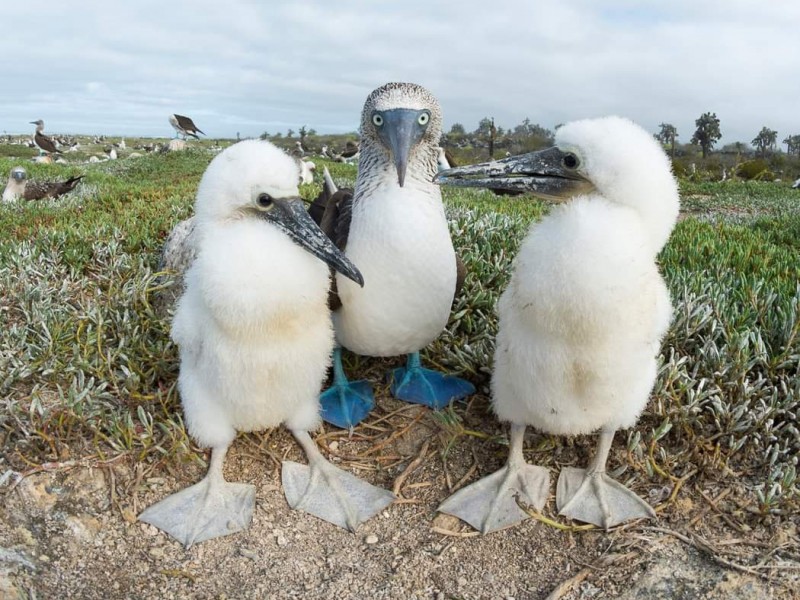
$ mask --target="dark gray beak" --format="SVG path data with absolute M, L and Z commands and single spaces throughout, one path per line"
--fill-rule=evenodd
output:
M 593 184 L 578 172 L 580 166 L 579 161 L 574 154 L 552 147 L 540 151 L 495 161 L 441 171 L 434 178 L 434 183 L 463 187 L 474 187 L 529 192 L 537 196 L 550 200 L 559 201 L 594 190 Z
M 422 111 L 410 109 L 390 109 L 380 113 L 385 121 L 378 131 L 379 138 L 391 152 L 397 172 L 399 186 L 403 187 L 409 156 L 412 148 L 417 144 L 424 134 L 426 126 L 420 125 L 418 120 Z
M 363 287 L 364 283 L 363 277 L 358 269 L 333 243 L 309 215 L 301 198 L 291 198 L 275 199 L 273 208 L 268 211 L 258 211 L 258 215 L 275 225 L 283 231 L 298 245 L 326 263 L 335 270 Z

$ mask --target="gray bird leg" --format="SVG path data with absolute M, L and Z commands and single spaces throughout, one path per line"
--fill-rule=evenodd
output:
M 534 506 L 538 510 L 542 509 L 548 497 L 550 480 L 548 470 L 539 466 L 527 465 L 523 455 L 524 425 L 512 424 L 510 433 L 509 456 L 506 466 L 502 469 L 457 492 L 442 503 L 438 510 L 456 516 L 484 534 L 514 525 L 528 518 L 528 514 L 520 508 L 515 498 L 517 494 L 523 503 Z
M 607 529 L 625 521 L 640 518 L 655 518 L 656 514 L 651 506 L 623 485 L 606 475 L 606 465 L 615 430 L 603 428 L 599 437 L 595 456 L 588 469 L 565 467 L 561 472 L 557 485 L 556 503 L 560 515 L 596 525 Z
M 310 436 L 306 431 L 291 430 L 294 436 L 303 449 L 309 461 L 308 466 L 287 460 L 282 465 L 282 481 L 286 498 L 291 508 L 304 511 L 354 533 L 359 525 L 381 511 L 395 500 L 395 496 L 391 492 L 372 485 L 336 467 L 325 459 Z

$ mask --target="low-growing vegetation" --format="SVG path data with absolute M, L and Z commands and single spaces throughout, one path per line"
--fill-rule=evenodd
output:
M 29 165 L 30 178 L 87 174 L 78 192 L 55 201 L 0 206 L 0 401 L 3 409 L 0 418 L 0 482 L 48 463 L 89 456 L 106 458 L 123 454 L 136 460 L 168 464 L 203 460 L 182 425 L 176 386 L 177 353 L 169 338 L 169 319 L 154 308 L 154 299 L 166 280 L 157 270 L 162 242 L 173 226 L 190 213 L 197 182 L 213 154 L 205 145 L 187 151 L 81 166 Z M 703 477 L 744 488 L 749 511 L 759 519 L 772 519 L 797 508 L 800 492 L 796 471 L 800 440 L 797 417 L 800 400 L 800 192 L 785 184 L 754 182 L 682 183 L 683 217 L 660 259 L 676 307 L 673 325 L 663 345 L 660 374 L 644 418 L 628 434 L 626 467 L 663 481 L 676 494 L 687 477 Z M 464 290 L 456 300 L 448 329 L 426 352 L 427 360 L 468 376 L 485 389 L 490 374 L 496 327 L 495 304 L 509 277 L 511 261 L 530 223 L 549 210 L 545 204 L 530 198 L 498 198 L 488 192 L 447 190 L 444 195 L 455 244 L 469 271 Z M 442 413 L 440 420 L 450 446 L 465 429 L 458 426 L 466 409 L 460 405 Z M 326 164 L 339 184 L 353 184 L 356 167 L 314 158 L 319 169 Z M 0 172 L 7 173 L 18 161 L 0 154 Z M 475 443 L 498 444 L 502 437 L 471 435 Z M 320 185 L 302 186 L 303 197 L 314 198 Z M 551 446 L 570 443 L 553 437 Z

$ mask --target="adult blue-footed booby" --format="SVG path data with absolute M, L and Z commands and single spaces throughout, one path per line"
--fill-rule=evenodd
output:
M 359 170 L 353 194 L 328 205 L 322 227 L 350 259 L 358 263 L 366 282 L 363 289 L 337 274 L 334 278 L 338 295 L 333 304 L 337 343 L 358 354 L 383 357 L 408 353 L 408 365 L 391 372 L 391 391 L 396 398 L 440 408 L 475 391 L 473 385 L 464 380 L 420 367 L 419 350 L 434 340 L 446 326 L 457 287 L 457 260 L 451 240 L 439 189 L 431 180 L 437 171 L 438 142 L 441 135 L 442 116 L 438 101 L 428 90 L 411 83 L 389 83 L 371 92 L 362 110 Z M 324 420 L 343 428 L 359 423 L 374 405 L 372 389 L 366 381 L 349 382 L 344 375 L 339 348 L 334 353 L 334 383 L 321 397 Z
M 188 135 L 194 137 L 195 139 L 199 139 L 198 133 L 205 135 L 205 133 L 196 126 L 191 118 L 182 115 L 172 114 L 169 118 L 169 122 L 176 131 L 176 134 L 183 135 L 185 140 Z
M 45 153 L 60 153 L 54 141 L 49 137 L 43 133 L 44 129 L 44 121 L 40 119 L 29 123 L 36 125 L 36 128 L 34 136 L 34 143 L 39 150 L 39 154 L 41 155 Z
M 84 176 L 74 176 L 62 181 L 31 181 L 27 179 L 27 173 L 23 167 L 14 167 L 11 171 L 6 187 L 2 193 L 2 202 L 9 202 L 21 198 L 27 200 L 37 200 L 45 198 L 57 198 L 73 190 Z
M 666 154 L 650 134 L 626 119 L 610 117 L 570 123 L 556 130 L 555 147 L 529 154 L 443 172 L 436 179 L 444 184 L 529 191 L 548 200 L 567 201 L 531 228 L 516 259 L 512 278 L 498 303 L 499 325 L 492 382 L 494 409 L 500 420 L 511 422 L 510 454 L 506 468 L 454 494 L 438 508 L 464 520 L 485 533 L 511 525 L 526 518 L 513 498 L 518 492 L 525 502 L 541 509 L 548 495 L 549 474 L 545 468 L 526 465 L 522 451 L 524 430 L 528 424 L 549 433 L 575 435 L 601 431 L 596 454 L 587 470 L 565 467 L 558 479 L 556 501 L 560 514 L 607 528 L 629 519 L 656 516 L 651 506 L 606 474 L 606 464 L 615 431 L 635 424 L 649 397 L 657 372 L 656 356 L 671 319 L 671 299 L 656 263 L 656 255 L 667 241 L 676 222 L 679 206 L 678 189 Z
M 225 482 L 222 469 L 225 455 L 237 432 L 286 425 L 303 448 L 310 466 L 284 461 L 281 479 L 289 505 L 351 530 L 392 502 L 393 494 L 362 481 L 327 462 L 307 432 L 320 424 L 319 391 L 329 364 L 334 337 L 327 301 L 330 278 L 327 264 L 360 287 L 362 275 L 310 218 L 298 193 L 298 172 L 295 160 L 268 142 L 244 141 L 225 150 L 212 160 L 200 183 L 196 199 L 197 255 L 186 276 L 186 289 L 178 304 L 171 333 L 180 350 L 179 388 L 188 430 L 199 443 L 212 449 L 209 471 L 201 482 L 167 498 L 144 511 L 139 518 L 164 530 L 186 545 L 245 529 L 252 518 L 255 491 L 252 485 Z

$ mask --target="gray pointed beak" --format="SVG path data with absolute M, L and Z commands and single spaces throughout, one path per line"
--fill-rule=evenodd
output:
M 294 242 L 313 255 L 323 261 L 335 270 L 363 287 L 364 283 L 363 277 L 358 269 L 333 243 L 312 219 L 306 210 L 304 202 L 300 197 L 292 198 L 275 199 L 273 210 L 257 213 L 262 217 L 274 224 L 288 235 Z
M 410 109 L 392 109 L 381 112 L 384 119 L 384 124 L 377 132 L 384 145 L 391 151 L 397 173 L 399 186 L 403 187 L 410 153 L 412 148 L 419 142 L 425 131 L 425 126 L 419 125 L 418 120 L 421 111 Z
M 435 183 L 460 187 L 472 187 L 498 189 L 527 192 L 549 200 L 562 201 L 573 196 L 590 192 L 594 189 L 593 184 L 580 174 L 576 168 L 570 168 L 564 164 L 568 154 L 554 146 L 540 151 L 489 162 L 441 171 L 434 178 Z

